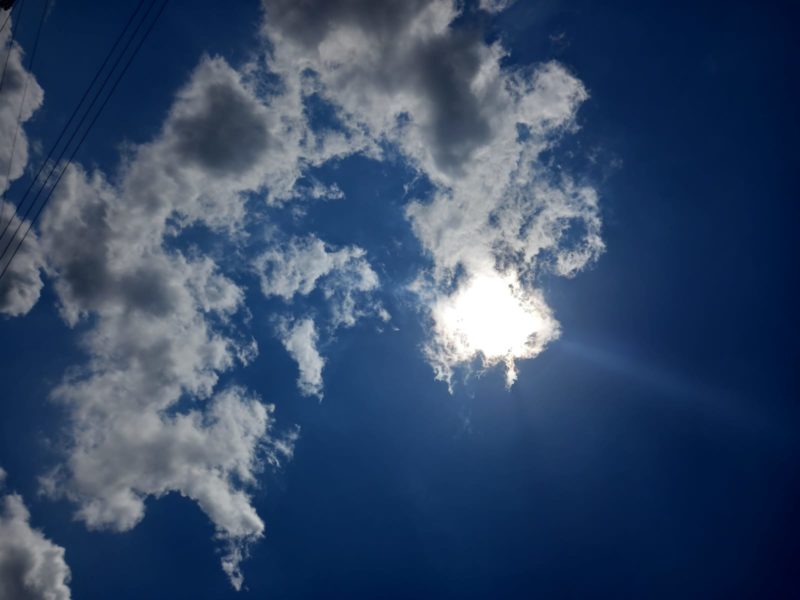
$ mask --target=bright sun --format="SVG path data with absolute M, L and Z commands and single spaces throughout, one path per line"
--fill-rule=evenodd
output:
M 557 324 L 544 303 L 537 298 L 522 292 L 513 276 L 490 272 L 474 276 L 452 295 L 439 301 L 433 311 L 437 331 L 451 362 L 465 362 L 480 353 L 487 365 L 505 362 L 507 369 L 507 384 L 511 385 L 516 378 L 514 359 L 533 357 L 541 351 L 545 343 L 557 335 Z

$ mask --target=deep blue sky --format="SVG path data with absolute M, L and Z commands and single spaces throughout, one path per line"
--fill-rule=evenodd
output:
M 174 495 L 149 501 L 146 519 L 128 534 L 92 533 L 71 519 L 71 506 L 36 497 L 36 477 L 54 456 L 44 439 L 53 436 L 62 416 L 46 399 L 47 391 L 80 356 L 75 335 L 60 322 L 49 291 L 28 317 L 1 321 L 0 463 L 32 509 L 32 523 L 67 550 L 74 598 L 588 598 L 787 598 L 800 596 L 800 578 L 796 572 L 800 464 L 796 334 L 798 131 L 797 101 L 800 39 L 794 31 L 798 15 L 785 3 L 518 2 L 487 25 L 487 36 L 502 36 L 512 63 L 529 64 L 555 57 L 581 78 L 592 96 L 578 114 L 582 130 L 566 144 L 601 192 L 607 250 L 596 265 L 574 279 L 546 281 L 545 292 L 562 325 L 563 336 L 538 358 L 521 363 L 518 383 L 506 392 L 499 370 L 457 388 L 453 396 L 435 380 L 418 347 L 424 335 L 416 312 L 389 291 L 384 295 L 400 331 L 376 335 L 370 323 L 342 332 L 329 352 L 323 403 L 296 395 L 294 364 L 266 326 L 252 325 L 262 351 L 257 361 L 231 375 L 277 405 L 277 418 L 303 427 L 293 460 L 277 473 L 267 474 L 255 502 L 268 531 L 244 566 L 247 590 L 236 596 L 218 566 L 209 521 L 192 502 Z M 205 51 L 239 63 L 257 35 L 258 3 L 205 1 L 172 3 L 79 158 L 86 164 L 114 167 L 120 141 L 144 142 L 156 132 L 176 90 Z M 45 105 L 28 131 L 46 145 L 87 79 L 134 3 L 55 2 L 34 71 L 46 93 Z M 400 227 L 402 174 L 356 157 L 340 165 L 339 182 L 348 199 L 313 209 L 308 218 L 323 239 L 378 248 L 386 235 L 412 235 Z M 410 256 L 384 255 L 378 261 L 384 272 L 404 273 Z M 598 156 L 596 166 L 585 165 L 587 153 Z

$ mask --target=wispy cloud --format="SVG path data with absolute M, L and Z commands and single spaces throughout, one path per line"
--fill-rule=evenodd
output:
M 315 317 L 293 315 L 294 323 L 287 318 L 282 319 L 277 331 L 285 347 L 298 364 L 299 371 L 298 388 L 305 395 L 323 396 L 322 368 L 325 362 L 318 349 L 319 332 L 315 321 L 324 327 L 325 335 L 329 338 L 338 328 L 354 326 L 358 320 L 367 317 L 377 317 L 384 321 L 390 318 L 388 313 L 372 294 L 379 286 L 379 278 L 369 263 L 364 250 L 357 246 L 334 248 L 313 235 L 291 238 L 284 244 L 276 244 L 255 258 L 253 265 L 259 277 L 262 292 L 266 297 L 276 296 L 282 298 L 286 304 L 291 304 L 295 296 L 307 296 L 318 289 L 321 294 L 327 311 L 316 311 Z

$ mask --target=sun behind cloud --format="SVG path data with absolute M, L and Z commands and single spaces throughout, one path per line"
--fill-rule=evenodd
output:
M 503 361 L 506 366 L 506 384 L 510 387 L 516 379 L 515 360 L 534 357 L 542 351 L 546 343 L 558 336 L 558 325 L 545 303 L 529 293 L 523 293 L 519 286 L 515 275 L 498 273 L 491 270 L 472 277 L 453 294 L 440 299 L 432 309 L 435 329 L 440 341 L 433 353 L 444 353 L 450 363 L 468 361 L 480 355 L 485 365 L 491 366 Z

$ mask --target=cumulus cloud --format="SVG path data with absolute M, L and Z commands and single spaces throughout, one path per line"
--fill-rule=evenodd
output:
M 195 500 L 215 525 L 217 536 L 228 548 L 221 562 L 237 590 L 243 584 L 239 564 L 251 543 L 262 536 L 264 527 L 247 493 L 263 465 L 291 455 L 292 438 L 272 435 L 272 408 L 241 388 L 215 390 L 220 373 L 255 356 L 256 346 L 231 324 L 231 317 L 242 308 L 243 292 L 210 257 L 181 251 L 169 245 L 187 225 L 203 225 L 211 231 L 233 235 L 240 229 L 247 194 L 260 190 L 271 175 L 260 167 L 276 149 L 269 114 L 240 75 L 220 59 L 203 59 L 189 82 L 180 92 L 157 139 L 131 150 L 113 181 L 101 172 L 88 173 L 76 165 L 70 166 L 41 222 L 41 244 L 58 296 L 62 316 L 70 326 L 86 320 L 91 323 L 81 339 L 90 361 L 70 373 L 51 395 L 68 409 L 71 424 L 65 462 L 42 480 L 47 492 L 68 497 L 78 505 L 76 516 L 92 528 L 130 529 L 144 517 L 145 498 L 176 492 Z M 242 129 L 253 134 L 241 146 Z
M 24 314 L 38 297 L 43 269 L 52 279 L 63 321 L 81 329 L 81 342 L 89 360 L 70 371 L 52 393 L 70 415 L 63 463 L 41 480 L 48 493 L 69 498 L 88 527 L 125 531 L 143 519 L 146 499 L 174 492 L 192 498 L 211 519 L 226 550 L 221 563 L 237 590 L 243 582 L 240 564 L 265 528 L 249 497 L 262 467 L 290 456 L 296 431 L 282 436 L 273 432 L 272 407 L 241 387 L 218 388 L 221 373 L 252 360 L 258 349 L 233 317 L 245 311 L 243 287 L 223 272 L 225 265 L 198 250 L 181 249 L 181 233 L 197 226 L 236 251 L 247 250 L 248 200 L 259 195 L 269 208 L 300 199 L 341 198 L 341 190 L 315 181 L 312 169 L 348 155 L 401 156 L 433 190 L 408 202 L 405 216 L 430 261 L 411 286 L 431 327 L 424 351 L 437 377 L 451 385 L 455 369 L 479 359 L 484 365 L 505 364 L 508 385 L 516 378 L 516 360 L 534 357 L 559 335 L 559 325 L 539 285 L 543 275 L 573 276 L 603 252 L 598 194 L 541 157 L 577 127 L 576 114 L 589 92 L 565 66 L 554 61 L 529 67 L 506 67 L 501 42 L 487 43 L 480 28 L 461 16 L 462 4 L 446 0 L 264 0 L 267 57 L 234 69 L 221 58 L 204 57 L 175 100 L 157 137 L 128 150 L 114 175 L 70 165 L 32 240 L 0 294 L 0 312 Z M 376 297 L 380 282 L 362 247 L 334 247 L 312 234 L 279 239 L 247 262 L 254 269 L 264 295 L 278 298 L 286 309 L 276 318 L 278 336 L 298 365 L 300 392 L 322 398 L 325 360 L 319 349 L 338 330 L 368 316 L 390 318 Z M 316 101 L 332 108 L 330 123 L 317 124 L 309 107 Z M 483 10 L 495 12 L 508 2 L 481 2 Z M 324 308 L 305 302 L 313 296 Z
M 29 159 L 29 142 L 23 126 L 43 104 L 44 93 L 34 76 L 23 67 L 24 54 L 20 46 L 9 39 L 12 26 L 10 21 L 0 34 L 0 47 L 3 53 L 4 69 L 3 87 L 0 96 L 0 138 L 4 141 L 0 146 L 0 231 L 7 230 L 0 238 L 0 250 L 6 246 L 20 222 L 14 214 L 14 204 L 6 198 L 11 183 L 22 175 Z M 19 316 L 27 313 L 38 300 L 43 284 L 40 273 L 42 261 L 35 234 L 30 234 L 21 248 L 14 261 L 0 282 L 0 314 Z M 7 257 L 0 264 L 0 270 L 7 264 Z
M 21 496 L 13 492 L 0 497 L 0 597 L 9 600 L 69 600 L 71 593 L 69 588 L 70 570 L 65 560 L 65 550 L 46 538 L 41 531 L 32 528 L 30 524 L 30 515 Z M 5 478 L 5 471 L 0 467 L 0 490 Z
M 156 139 L 128 150 L 115 176 L 70 165 L 42 218 L 39 230 L 4 279 L 2 311 L 12 315 L 25 313 L 38 298 L 42 269 L 52 277 L 62 317 L 68 325 L 89 324 L 81 337 L 89 362 L 72 370 L 51 395 L 68 408 L 70 422 L 65 462 L 42 480 L 44 488 L 54 496 L 65 496 L 78 504 L 77 516 L 90 527 L 125 531 L 143 519 L 145 498 L 175 491 L 195 500 L 210 518 L 228 551 L 221 561 L 235 588 L 243 585 L 238 563 L 246 556 L 248 545 L 262 535 L 263 525 L 246 494 L 262 464 L 290 456 L 295 433 L 283 437 L 270 434 L 272 407 L 241 390 L 215 391 L 220 373 L 253 359 L 257 346 L 230 323 L 243 306 L 244 291 L 208 256 L 176 249 L 173 243 L 187 226 L 199 226 L 236 242 L 243 234 L 247 196 L 262 192 L 270 204 L 298 198 L 297 183 L 307 168 L 358 146 L 356 134 L 349 133 L 345 144 L 332 132 L 323 139 L 310 134 L 305 111 L 306 83 L 274 93 L 259 93 L 258 68 L 251 66 L 238 71 L 219 58 L 204 57 L 176 98 Z M 339 320 L 355 319 L 347 291 L 338 304 Z M 337 195 L 339 189 L 312 182 L 308 196 Z M 20 50 L 15 50 L 12 73 L 16 78 Z M 355 254 L 344 262 L 359 261 Z
M 297 81 L 313 72 L 316 93 L 333 106 L 344 129 L 362 132 L 379 146 L 392 145 L 435 187 L 431 196 L 411 201 L 406 212 L 414 231 L 432 261 L 432 268 L 418 278 L 413 287 L 426 307 L 432 334 L 425 350 L 439 378 L 450 383 L 454 368 L 479 356 L 487 365 L 496 361 L 487 350 L 441 319 L 468 288 L 475 290 L 475 281 L 510 279 L 504 300 L 518 300 L 519 311 L 536 305 L 543 329 L 529 335 L 522 347 L 503 357 L 512 381 L 515 359 L 533 357 L 558 335 L 558 325 L 536 284 L 543 273 L 572 276 L 603 252 L 600 216 L 596 191 L 553 169 L 541 156 L 577 127 L 576 112 L 589 95 L 582 83 L 561 64 L 550 62 L 530 67 L 506 67 L 502 61 L 507 54 L 500 42 L 487 44 L 481 31 L 468 20 L 457 22 L 461 4 L 446 0 L 428 0 L 373 2 L 366 0 L 263 0 L 266 16 L 262 29 L 273 47 L 268 66 L 286 81 Z M 490 1 L 479 5 L 484 11 L 499 12 L 510 3 Z M 486 314 L 496 309 L 480 294 Z M 500 345 L 519 347 L 514 340 L 504 340 Z

